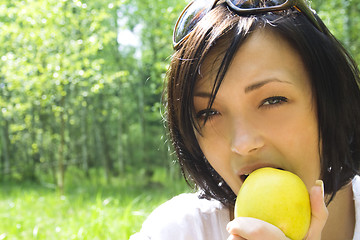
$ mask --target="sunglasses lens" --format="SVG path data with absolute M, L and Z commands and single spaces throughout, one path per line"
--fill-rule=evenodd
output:
M 186 8 L 178 20 L 175 28 L 174 33 L 173 39 L 175 44 L 179 43 L 182 39 L 190 33 L 198 22 L 210 11 L 213 5 L 213 1 L 205 0 L 195 0 Z
M 258 8 L 271 7 L 278 6 L 283 4 L 288 0 L 267 0 L 263 1 L 259 0 L 230 0 L 231 3 L 238 8 L 243 9 L 254 9 Z

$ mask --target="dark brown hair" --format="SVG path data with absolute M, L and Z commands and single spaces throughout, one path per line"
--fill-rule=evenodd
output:
M 248 16 L 240 16 L 227 8 L 226 4 L 219 4 L 199 22 L 188 38 L 173 55 L 167 78 L 166 103 L 168 129 L 183 173 L 187 181 L 194 183 L 203 193 L 204 197 L 217 199 L 226 205 L 234 205 L 236 196 L 222 178 L 210 165 L 202 152 L 196 139 L 194 131 L 198 130 L 195 118 L 193 99 L 194 87 L 199 75 L 200 67 L 210 50 L 217 48 L 222 59 L 217 74 L 209 107 L 210 107 L 225 74 L 237 50 L 245 40 L 258 28 L 265 28 L 284 38 L 298 51 L 310 75 L 313 92 L 316 101 L 319 131 L 319 135 L 321 139 L 321 176 L 325 184 L 325 192 L 333 197 L 338 190 L 347 183 L 358 173 L 360 158 L 360 106 L 359 71 L 356 64 L 351 57 L 338 41 L 334 38 L 320 19 L 318 19 L 323 29 L 322 33 L 310 23 L 305 16 L 296 10 L 292 10 Z M 218 48 L 220 42 L 222 47 Z

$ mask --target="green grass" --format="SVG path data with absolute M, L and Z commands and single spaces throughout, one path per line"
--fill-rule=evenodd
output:
M 53 187 L 40 184 L 22 182 L 18 183 L 12 182 L 0 183 L 0 239 L 81 239 L 115 239 L 126 240 L 132 234 L 140 229 L 142 223 L 150 212 L 161 203 L 182 192 L 189 191 L 185 183 L 180 179 L 176 181 L 169 181 L 165 171 L 159 169 L 152 178 L 145 181 L 145 175 L 141 173 L 129 174 L 125 177 L 112 178 L 111 184 L 107 184 L 97 178 L 86 179 L 75 171 L 68 171 L 65 194 L 61 196 Z

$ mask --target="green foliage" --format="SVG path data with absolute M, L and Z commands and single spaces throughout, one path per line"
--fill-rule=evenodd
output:
M 131 174 L 125 177 L 114 178 L 111 185 L 107 184 L 105 179 L 98 176 L 98 170 L 91 169 L 90 178 L 86 178 L 82 172 L 74 168 L 68 169 L 67 185 L 64 195 L 60 195 L 50 186 L 41 186 L 25 182 L 20 183 L 8 182 L 0 189 L 0 233 L 0 239 L 75 239 L 128 239 L 130 235 L 139 230 L 143 221 L 150 212 L 161 203 L 179 193 L 187 191 L 187 187 L 183 181 L 168 181 L 168 176 L 163 169 L 157 169 L 152 179 L 147 179 L 145 171 L 140 169 L 137 174 Z
M 359 42 L 360 34 L 360 0 L 345 0 L 347 1 L 335 0 L 330 1 L 322 0 L 313 0 L 312 6 L 316 9 L 319 15 L 332 32 L 344 45 L 347 50 L 349 50 L 352 55 L 355 59 L 359 66 L 360 64 L 360 40 Z
M 87 172 L 90 167 L 104 167 L 106 178 L 110 179 L 111 175 L 123 174 L 127 168 L 144 165 L 171 167 L 171 152 L 165 140 L 165 132 L 160 114 L 163 79 L 171 52 L 171 31 L 177 15 L 185 3 L 180 1 L 175 4 L 167 0 L 149 1 L 123 1 L 101 0 L 84 1 L 76 0 L 15 0 L 2 2 L 0 6 L 0 40 L 3 44 L 0 53 L 0 179 L 11 178 L 27 180 L 39 178 L 38 172 L 45 172 L 53 175 L 53 182 L 62 187 L 67 166 L 75 165 Z M 124 29 L 138 29 L 139 44 L 135 46 L 121 45 L 119 39 L 123 38 Z
M 185 5 L 187 1 L 153 0 L 131 1 L 93 0 L 89 1 L 71 0 L 13 0 L 0 3 L 1 48 L 0 57 L 0 179 L 11 178 L 37 180 L 41 171 L 52 175 L 52 181 L 62 187 L 67 166 L 76 165 L 86 173 L 90 167 L 104 167 L 106 178 L 124 173 L 126 169 L 145 165 L 151 167 L 163 166 L 171 169 L 172 151 L 167 142 L 166 131 L 163 126 L 160 112 L 162 111 L 161 98 L 164 78 L 172 51 L 172 32 L 174 24 L 179 13 Z M 360 19 L 360 0 L 343 1 L 337 0 L 332 1 L 314 0 L 312 5 L 337 37 L 344 43 L 356 59 L 360 63 L 360 45 L 359 41 Z M 129 38 L 128 32 L 136 34 L 138 42 L 132 45 L 124 45 L 122 40 Z

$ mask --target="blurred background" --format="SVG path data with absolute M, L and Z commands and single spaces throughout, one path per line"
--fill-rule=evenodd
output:
M 172 31 L 178 15 L 189 1 L 185 0 L 82 0 L 0 0 L 0 226 L 0 239 L 128 239 L 131 234 L 139 230 L 144 219 L 157 205 L 182 192 L 191 191 L 182 178 L 163 121 L 164 108 L 161 101 L 164 79 L 172 52 Z M 313 0 L 311 4 L 334 34 L 350 51 L 355 59 L 360 63 L 360 0 Z

